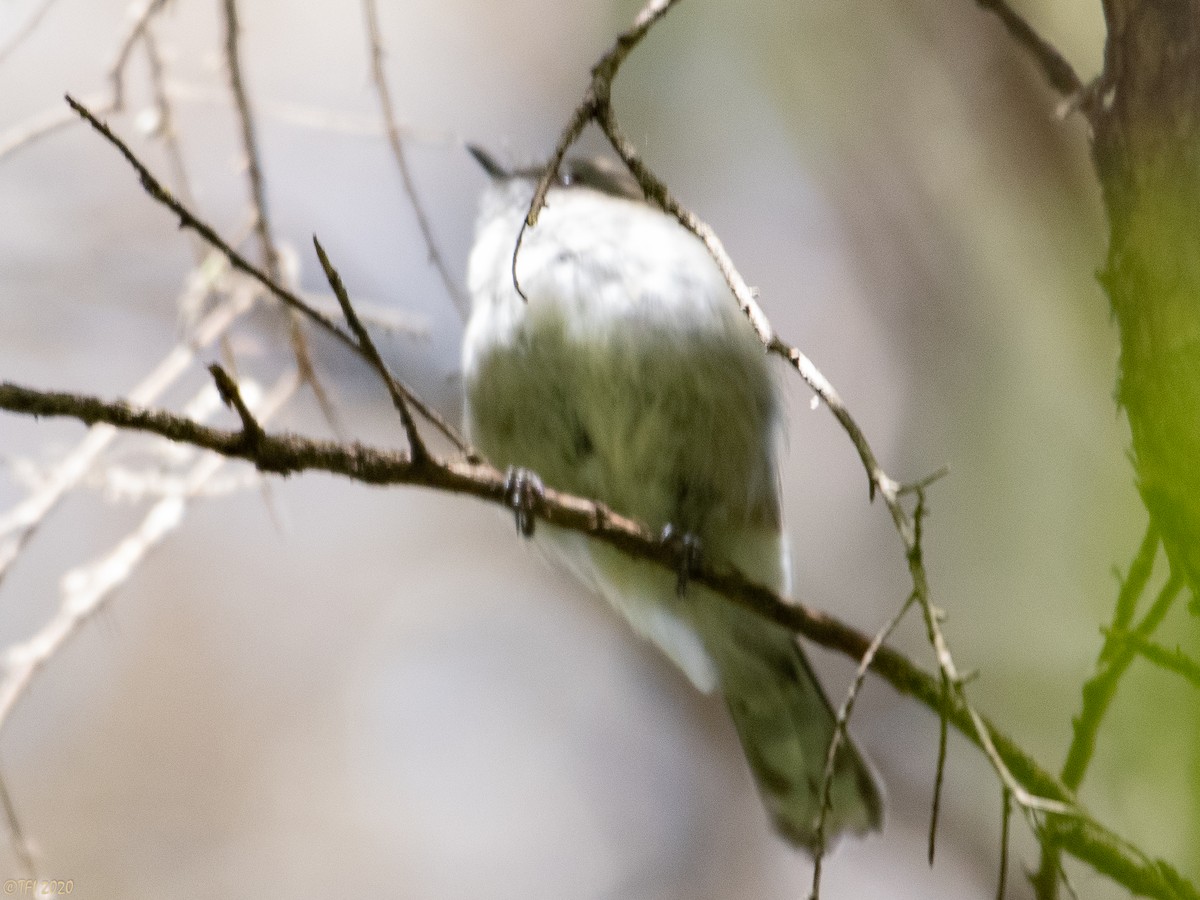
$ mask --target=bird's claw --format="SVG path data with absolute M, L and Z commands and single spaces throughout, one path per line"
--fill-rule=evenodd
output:
M 661 543 L 674 549 L 678 555 L 676 590 L 677 596 L 684 597 L 692 575 L 698 570 L 701 557 L 701 541 L 695 534 L 681 531 L 668 523 L 663 529 L 660 539 Z
M 525 468 L 510 467 L 506 473 L 505 488 L 505 501 L 514 512 L 518 533 L 527 539 L 533 535 L 536 521 L 536 510 L 544 498 L 544 487 L 539 477 L 533 472 Z

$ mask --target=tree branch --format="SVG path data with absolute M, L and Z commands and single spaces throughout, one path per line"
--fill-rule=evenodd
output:
M 354 338 L 330 319 L 254 265 L 228 243 L 209 225 L 193 213 L 167 190 L 128 146 L 103 122 L 86 107 L 67 94 L 66 102 L 102 136 L 118 150 L 135 171 L 144 190 L 155 200 L 165 206 L 178 216 L 181 228 L 191 229 L 226 256 L 233 267 L 255 279 L 284 304 L 312 321 L 350 350 L 370 362 Z M 468 456 L 472 453 L 466 442 L 454 427 L 418 397 L 400 379 L 395 382 L 403 390 L 406 400 L 459 450 Z
M 297 435 L 264 433 L 252 446 L 242 432 L 213 428 L 165 411 L 141 409 L 121 401 L 111 402 L 84 395 L 40 391 L 0 381 L 0 409 L 31 416 L 67 416 L 88 424 L 99 422 L 150 433 L 253 463 L 261 471 L 287 475 L 309 470 L 324 471 L 374 485 L 413 485 L 466 495 L 507 508 L 509 497 L 506 476 L 483 462 L 433 459 L 418 467 L 407 453 L 306 438 Z M 1105 874 L 1118 873 L 1123 882 L 1146 896 L 1166 900 L 1197 900 L 1200 895 L 1174 872 L 1087 816 L 1063 784 L 955 694 L 943 695 L 940 678 L 928 675 L 897 651 L 881 645 L 871 661 L 871 669 L 903 695 L 912 697 L 943 717 L 977 746 L 991 746 L 1023 789 L 1065 805 L 1071 814 L 1046 816 L 1055 840 L 1066 851 Z M 547 523 L 583 534 L 629 555 L 677 572 L 685 551 L 671 542 L 665 542 L 648 528 L 596 502 L 547 488 L 532 498 L 530 514 Z M 765 587 L 749 581 L 735 571 L 716 570 L 700 560 L 689 577 L 759 615 L 857 661 L 868 657 L 872 639 L 829 615 L 785 600 Z
M 704 244 L 725 279 L 737 303 L 766 349 L 786 360 L 830 408 L 856 448 L 868 476 L 870 496 L 881 495 L 903 544 L 915 598 L 921 607 L 929 643 L 933 649 L 944 689 L 961 703 L 979 744 L 997 776 L 1035 829 L 1039 828 L 1034 813 L 1063 813 L 1068 810 L 1056 799 L 1029 792 L 1014 776 L 993 743 L 980 715 L 969 705 L 964 685 L 941 627 L 941 612 L 934 607 L 920 541 L 920 513 L 924 505 L 923 483 L 905 486 L 890 477 L 880 466 L 870 444 L 829 381 L 799 349 L 781 340 L 774 332 L 754 293 L 733 263 L 714 231 L 673 197 L 662 180 L 652 172 L 619 127 L 611 103 L 612 82 L 628 54 L 674 4 L 673 0 L 651 0 L 593 68 L 590 84 L 563 131 L 531 198 L 529 211 L 517 234 L 512 257 L 512 278 L 518 292 L 517 261 L 526 229 L 535 225 L 566 153 L 590 121 L 595 121 L 640 186 L 647 200 L 673 217 Z M 910 515 L 901 501 L 906 494 L 917 494 L 916 514 Z M 931 822 L 930 845 L 932 852 L 938 793 Z M 939 750 L 939 774 L 945 755 Z
M 269 220 L 256 129 L 242 75 L 240 44 L 240 28 L 237 10 L 237 0 L 224 0 L 222 5 L 225 29 L 225 65 L 241 132 L 255 233 L 258 239 L 263 268 L 271 282 L 283 284 L 283 276 L 278 249 Z M 297 368 L 303 381 L 309 386 L 326 421 L 335 433 L 341 434 L 342 427 L 335 407 L 319 376 L 298 313 L 294 310 L 288 312 L 289 337 Z
M 383 381 L 399 415 L 408 440 L 413 463 L 419 466 L 428 460 L 429 453 L 409 409 L 409 405 L 404 392 L 388 368 L 353 306 L 339 274 L 333 266 L 320 242 L 314 234 L 313 244 L 323 270 L 350 328 L 356 339 L 358 347 Z
M 371 76 L 379 101 L 388 143 L 400 175 L 403 189 L 408 199 L 426 248 L 429 260 L 435 268 L 453 304 L 464 320 L 469 312 L 469 302 L 451 273 L 437 246 L 430 221 L 418 194 L 408 163 L 392 103 L 391 94 L 383 67 L 384 51 L 376 0 L 363 0 L 371 67 Z
M 1005 0 L 976 0 L 979 6 L 994 13 L 1001 21 L 1011 37 L 1030 55 L 1041 71 L 1048 84 L 1061 95 L 1067 98 L 1073 98 L 1079 95 L 1084 87 L 1077 73 L 1057 48 L 1040 36 L 1026 20 Z

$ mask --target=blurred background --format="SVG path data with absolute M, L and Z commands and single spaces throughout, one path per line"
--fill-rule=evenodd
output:
M 719 698 L 703 697 L 608 610 L 517 539 L 511 519 L 478 502 L 412 489 L 377 490 L 311 474 L 261 485 L 231 466 L 60 653 L 39 674 L 0 734 L 0 766 L 44 877 L 72 880 L 81 897 L 344 896 L 352 892 L 401 898 L 770 898 L 805 896 L 811 864 L 771 834 Z M 1080 119 L 1055 115 L 1057 101 L 993 17 L 966 0 L 688 1 L 663 20 L 625 65 L 614 95 L 623 126 L 680 199 L 716 228 L 782 336 L 804 349 L 838 388 L 893 476 L 912 480 L 947 464 L 952 474 L 932 488 L 925 557 L 959 667 L 980 671 L 970 690 L 978 706 L 1049 768 L 1058 770 L 1116 592 L 1113 566 L 1127 567 L 1147 522 L 1124 455 L 1129 437 L 1113 398 L 1117 341 L 1094 273 L 1105 251 L 1104 223 Z M 194 246 L 100 137 L 76 123 L 12 150 L 27 123 L 59 113 L 63 92 L 104 101 L 112 58 L 131 20 L 127 0 L 57 0 L 0 68 L 0 380 L 122 396 L 181 340 Z M 384 340 L 390 362 L 425 398 L 457 421 L 460 319 L 428 258 L 380 127 L 359 4 L 256 0 L 241 4 L 245 81 L 255 113 L 271 223 L 306 292 L 327 291 L 308 240 L 318 233 L 356 300 L 421 322 L 423 334 Z M 416 182 L 450 270 L 463 272 L 482 175 L 460 146 L 471 139 L 518 163 L 545 158 L 586 85 L 588 69 L 638 10 L 634 2 L 399 0 L 379 4 L 387 72 Z M 924 858 L 939 726 L 933 714 L 869 680 L 852 725 L 889 788 L 886 832 L 840 845 L 826 866 L 825 897 L 994 897 L 999 860 L 1000 787 L 979 753 L 952 734 L 936 866 Z M 798 598 L 875 632 L 909 591 L 901 545 L 844 435 L 796 377 L 782 373 L 790 413 L 783 479 Z M 1200 807 L 1197 698 L 1169 676 L 1135 663 L 1112 708 L 1081 798 L 1103 823 L 1197 878 Z M 172 0 L 152 25 L 197 210 L 227 236 L 244 233 L 249 208 L 241 141 L 226 82 L 219 0 Z M 105 557 L 144 517 L 152 500 L 113 483 L 122 470 L 188 471 L 145 440 L 122 439 L 44 524 L 0 584 L 0 647 L 29 638 L 60 605 L 70 570 Z M 0 512 L 14 507 L 85 435 L 82 426 L 0 415 Z M 349 437 L 400 447 L 404 437 L 378 382 L 350 355 L 314 335 L 313 352 Z M 1099 67 L 1104 25 L 1096 0 L 1025 0 L 1020 8 L 1087 78 Z M 109 120 L 164 178 L 172 171 L 155 126 L 147 60 L 136 48 L 127 68 L 125 110 Z M 242 376 L 269 385 L 289 363 L 282 318 L 265 312 L 243 320 L 227 336 Z M 273 422 L 311 435 L 331 432 L 308 391 L 298 391 Z M 0 49 L 44 11 L 42 1 L 0 0 Z M 1037 864 L 1036 846 L 1016 818 L 1009 897 L 1029 896 L 1020 872 Z M 843 695 L 854 665 L 817 649 L 813 654 L 833 698 Z M 1096 873 L 1067 864 L 1078 897 L 1124 896 Z M 197 364 L 160 401 L 179 409 L 208 379 Z M 918 618 L 911 617 L 894 643 L 931 665 Z M 1194 642 L 1194 628 L 1177 612 L 1162 643 Z M 0 874 L 20 871 L 11 844 L 0 842 Z

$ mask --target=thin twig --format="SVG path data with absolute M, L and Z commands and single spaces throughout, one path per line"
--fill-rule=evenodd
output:
M 118 46 L 114 61 L 109 67 L 108 76 L 112 92 L 112 103 L 115 111 L 124 110 L 125 94 L 124 73 L 135 44 L 143 36 L 153 17 L 164 8 L 167 0 L 148 0 L 139 9 L 134 5 L 135 10 L 129 27 Z
M 403 392 L 379 353 L 368 331 L 359 319 L 339 274 L 330 261 L 323 247 L 314 234 L 313 243 L 320 263 L 348 324 L 358 343 L 359 348 L 383 381 L 402 422 L 409 444 L 414 465 L 419 465 L 429 460 L 429 454 L 409 409 L 408 403 Z
M 1126 645 L 1153 664 L 1181 676 L 1195 687 L 1200 687 L 1200 663 L 1187 654 L 1178 646 L 1171 649 L 1152 641 L 1136 632 L 1112 632 L 1112 636 L 1119 646 Z
M 86 569 L 76 569 L 62 577 L 63 593 L 57 612 L 32 638 L 22 644 L 11 645 L 4 651 L 4 677 L 0 681 L 0 727 L 2 731 L 11 713 L 38 673 L 86 622 L 101 609 L 114 590 L 130 576 L 144 557 L 182 522 L 187 501 L 203 495 L 205 484 L 227 461 L 220 454 L 207 453 L 185 477 L 180 490 L 157 501 L 138 527 L 121 541 L 109 554 Z M 13 845 L 28 870 L 33 871 L 33 858 L 21 829 L 18 815 L 4 782 L 0 779 L 0 789 Z M 261 414 L 268 419 L 295 392 L 295 376 L 285 375 L 261 403 Z M 108 425 L 93 427 L 93 434 L 100 428 L 112 428 Z M 199 408 L 194 401 L 188 408 Z
M 750 322 L 762 343 L 769 348 L 775 339 L 770 323 L 758 303 L 755 292 L 740 274 L 715 231 L 676 200 L 661 180 L 647 166 L 636 149 L 619 128 L 610 103 L 606 102 L 597 109 L 597 122 L 615 150 L 637 180 L 648 200 L 673 217 L 704 244 L 730 288 L 739 307 Z
M 1139 601 L 1153 572 L 1153 567 L 1160 543 L 1160 535 L 1152 519 L 1148 524 L 1141 544 L 1130 567 L 1129 573 L 1121 582 L 1110 627 L 1110 631 L 1117 632 L 1127 631 L 1133 619 Z M 1100 661 L 1111 655 L 1112 645 L 1107 638 L 1099 654 Z
M 518 232 L 514 245 L 511 268 L 514 285 L 523 298 L 516 272 L 517 260 L 526 229 L 535 226 L 550 189 L 555 183 L 562 163 L 566 154 L 590 121 L 597 120 L 602 110 L 610 105 L 612 82 L 627 57 L 653 27 L 680 0 L 649 0 L 636 17 L 630 28 L 620 34 L 610 49 L 592 68 L 592 78 L 582 100 L 573 112 L 535 188 L 527 215 Z
M 386 334 L 411 338 L 428 338 L 430 333 L 430 324 L 426 317 L 399 309 L 390 304 L 365 301 L 360 299 L 355 302 L 356 312 L 361 321 Z M 298 294 L 310 305 L 318 311 L 336 316 L 340 313 L 340 305 L 334 296 L 303 291 Z
M 1168 612 L 1184 583 L 1173 572 L 1138 626 L 1130 632 L 1129 627 L 1150 578 L 1160 542 L 1159 534 L 1152 521 L 1148 526 L 1128 573 L 1121 585 L 1115 605 L 1111 627 L 1098 654 L 1094 675 L 1082 686 L 1081 712 L 1072 720 L 1073 734 L 1061 772 L 1062 781 L 1073 791 L 1078 791 L 1093 757 L 1098 733 L 1121 679 L 1135 655 L 1128 642 L 1118 643 L 1113 636 L 1116 632 L 1137 634 L 1148 639 Z M 1038 900 L 1055 900 L 1062 877 L 1061 849 L 1050 834 L 1042 843 L 1039 867 L 1030 878 Z
M 714 231 L 673 197 L 662 180 L 652 172 L 619 127 L 611 103 L 612 82 L 627 56 L 659 19 L 676 4 L 671 0 L 651 0 L 593 68 L 591 82 L 563 131 L 531 198 L 529 210 L 516 238 L 512 259 L 512 278 L 518 292 L 517 261 L 526 227 L 534 227 L 566 154 L 588 123 L 595 120 L 640 186 L 647 200 L 671 215 L 704 244 L 725 279 L 735 299 L 767 350 L 787 360 L 833 412 L 856 448 L 868 476 L 870 497 L 881 494 L 903 543 L 916 600 L 922 608 L 928 638 L 941 673 L 977 731 L 976 738 L 1002 782 L 1029 818 L 1034 812 L 1063 812 L 1066 808 L 1059 800 L 1033 795 L 1019 784 L 980 725 L 981 719 L 967 701 L 964 686 L 939 623 L 940 614 L 933 605 L 920 542 L 920 521 L 924 498 L 920 485 L 905 486 L 891 478 L 880 466 L 867 439 L 828 380 L 800 350 L 781 340 L 774 332 L 754 293 L 732 262 Z M 918 494 L 917 514 L 910 516 L 901 501 L 908 492 Z
M 120 152 L 137 174 L 143 188 L 151 198 L 173 211 L 179 218 L 181 227 L 192 229 L 212 246 L 222 252 L 233 267 L 252 277 L 284 304 L 307 317 L 345 346 L 362 357 L 362 352 L 353 336 L 346 332 L 331 319 L 307 303 L 303 299 L 274 280 L 230 245 L 208 224 L 199 218 L 168 191 L 129 147 L 109 127 L 78 101 L 67 94 L 66 100 L 69 105 Z M 420 415 L 428 421 L 461 452 L 469 456 L 473 453 L 462 436 L 434 410 L 418 397 L 398 378 L 395 383 L 403 390 L 405 398 Z
M 225 64 L 241 133 L 248 185 L 263 269 L 271 281 L 282 284 L 283 280 L 278 250 L 270 223 L 255 125 L 242 73 L 240 46 L 240 28 L 237 10 L 237 0 L 223 0 L 222 6 L 225 29 Z M 339 414 L 319 377 L 298 315 L 292 310 L 288 315 L 289 337 L 294 357 L 302 379 L 311 389 L 323 416 L 335 433 L 340 435 L 343 430 Z
M 182 147 L 176 130 L 173 109 L 166 90 L 166 76 L 163 61 L 151 28 L 147 27 L 142 35 L 156 117 L 154 135 L 162 139 L 171 173 L 171 181 L 182 202 L 191 207 L 197 206 L 184 160 Z M 208 251 L 199 235 L 191 234 L 193 258 L 199 266 Z
M 387 140 L 401 177 L 404 192 L 408 199 L 427 250 L 429 260 L 436 269 L 451 300 L 461 317 L 465 319 L 470 310 L 468 302 L 437 247 L 430 222 L 416 189 L 396 120 L 390 92 L 384 69 L 384 51 L 376 0 L 363 0 L 371 65 L 372 80 L 379 99 Z
M 819 794 L 820 802 L 813 856 L 814 864 L 810 900 L 819 900 L 819 894 L 823 860 L 826 850 L 826 831 L 828 815 L 832 807 L 832 789 L 837 753 L 846 738 L 849 721 L 859 692 L 876 655 L 911 607 L 917 598 L 911 592 L 895 614 L 874 637 L 859 661 L 855 676 L 837 713 L 834 730 L 827 752 Z
M 104 96 L 90 97 L 86 104 L 106 116 L 124 110 L 124 80 L 125 70 L 137 40 L 145 34 L 150 21 L 165 5 L 166 0 L 152 0 L 138 11 L 121 37 L 106 75 L 109 85 L 109 93 Z M 32 117 L 14 126 L 0 136 L 0 160 L 76 122 L 77 117 L 57 106 Z
M 1083 89 L 1083 84 L 1071 65 L 1053 45 L 1039 35 L 1023 17 L 1004 0 L 976 0 L 979 6 L 996 14 L 1013 39 L 1025 49 L 1035 61 L 1049 85 L 1062 96 L 1072 98 L 1080 94 Z
M 433 460 L 417 468 L 408 454 L 289 435 L 266 434 L 251 452 L 241 432 L 212 428 L 168 412 L 141 409 L 88 396 L 39 391 L 0 382 L 0 409 L 33 416 L 68 416 L 89 424 L 101 421 L 121 427 L 148 432 L 254 463 L 262 471 L 285 475 L 309 469 L 334 473 L 368 484 L 409 484 L 472 496 L 508 509 L 510 492 L 506 475 L 483 463 L 465 459 Z M 959 691 L 944 699 L 937 676 L 929 676 L 897 651 L 881 646 L 870 667 L 898 691 L 945 715 L 951 725 L 984 750 L 999 757 L 1024 794 L 1048 798 L 1067 812 L 1051 817 L 1056 841 L 1078 859 L 1107 874 L 1117 873 L 1121 883 L 1138 893 L 1161 900 L 1195 900 L 1200 894 L 1175 872 L 1168 877 L 1162 865 L 1088 816 L 1061 783 L 963 701 Z M 594 501 L 547 489 L 531 498 L 529 516 L 584 535 L 677 574 L 685 551 L 646 527 Z M 747 580 L 737 572 L 716 570 L 701 560 L 695 563 L 689 578 L 769 620 L 859 661 L 867 653 L 871 639 L 828 615 L 805 607 Z
M 254 224 L 263 269 L 272 280 L 281 282 L 278 253 L 270 224 L 255 126 L 243 80 L 240 49 L 240 31 L 236 0 L 222 0 L 225 30 L 225 64 L 241 134 L 248 187 L 255 219 Z
M 1125 671 L 1136 655 L 1132 640 L 1127 640 L 1111 649 L 1098 663 L 1096 671 L 1082 689 L 1082 709 L 1073 723 L 1073 740 L 1061 773 L 1062 781 L 1074 791 L 1079 788 L 1094 753 L 1097 734 Z M 1183 576 L 1172 573 L 1141 621 L 1130 633 L 1131 638 L 1149 639 L 1173 604 L 1184 586 Z
M 222 401 L 235 411 L 242 423 L 242 434 L 251 451 L 260 443 L 265 434 L 264 430 L 242 396 L 237 383 L 220 365 L 213 363 L 208 368 Z
M 1010 839 L 1010 827 L 1012 808 L 1012 798 L 1006 787 L 1002 792 L 1002 816 L 1000 844 L 1000 863 L 996 894 L 997 900 L 1005 900 L 1007 881 L 1008 863 Z
M 77 122 L 78 117 L 60 106 L 56 106 L 22 121 L 0 134 L 0 161 L 23 149 Z M 96 109 L 100 115 L 108 115 L 114 111 L 111 98 L 107 96 L 93 96 L 87 98 L 87 105 Z
M 945 715 L 940 715 L 934 783 L 930 805 L 930 814 L 927 837 L 927 861 L 930 866 L 934 864 L 946 765 L 948 749 L 948 723 Z M 949 699 L 949 683 L 943 675 L 940 680 L 943 695 Z
M 10 837 L 10 844 L 14 851 L 25 876 L 31 879 L 37 879 L 37 870 L 35 856 L 29 841 L 24 832 L 5 778 L 0 777 L 0 803 L 3 807 L 5 821 Z
M 130 504 L 181 493 L 183 478 L 152 467 L 136 469 L 118 465 L 106 465 L 95 470 L 81 483 L 81 487 L 100 492 L 106 500 L 116 504 Z M 248 472 L 211 480 L 205 485 L 199 495 L 207 498 L 225 496 L 250 490 L 263 485 L 263 479 L 258 473 Z

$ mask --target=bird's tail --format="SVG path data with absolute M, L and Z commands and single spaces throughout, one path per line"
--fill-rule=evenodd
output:
M 812 851 L 817 843 L 816 825 L 821 801 L 821 787 L 828 750 L 835 726 L 835 715 L 793 634 L 727 602 L 707 603 L 697 623 L 705 645 L 716 664 L 721 687 L 746 756 L 764 802 L 778 830 L 792 843 Z M 836 754 L 825 833 L 827 846 L 842 832 L 864 833 L 882 827 L 883 803 L 880 783 L 863 756 L 847 737 Z

